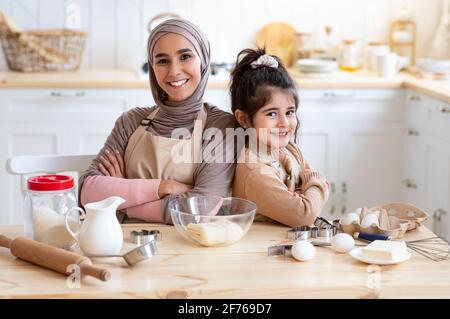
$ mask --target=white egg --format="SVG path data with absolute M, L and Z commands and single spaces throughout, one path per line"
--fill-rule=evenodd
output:
M 353 237 L 348 234 L 344 233 L 340 233 L 333 236 L 331 243 L 333 249 L 337 252 L 344 253 L 348 252 L 354 248 L 355 244 Z
M 348 213 L 344 215 L 341 220 L 341 224 L 344 225 L 359 224 L 360 218 L 356 213 Z
M 356 214 L 359 216 L 360 216 L 363 209 L 364 208 L 358 208 L 353 212 Z
M 295 243 L 292 247 L 291 252 L 292 256 L 297 260 L 302 261 L 307 261 L 315 257 L 316 252 L 315 248 L 311 243 L 306 240 L 300 240 L 295 242 Z
M 378 219 L 380 215 L 380 212 L 381 211 L 377 210 L 375 211 L 368 212 L 368 214 L 372 214 L 376 216 Z
M 367 214 L 363 219 L 361 223 L 361 227 L 366 228 L 368 228 L 374 226 L 379 226 L 379 222 L 377 216 L 374 214 Z

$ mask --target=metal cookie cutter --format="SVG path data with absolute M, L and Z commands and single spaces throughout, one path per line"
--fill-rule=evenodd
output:
M 131 241 L 139 246 L 140 246 L 146 243 L 154 241 L 158 241 L 162 240 L 162 235 L 160 231 L 158 230 L 148 230 L 142 229 L 138 231 L 135 230 L 131 231 L 130 235 Z
M 340 219 L 336 219 L 332 221 L 332 223 L 336 230 L 336 233 L 342 232 L 340 221 Z
M 306 240 L 310 238 L 315 238 L 319 237 L 319 228 L 314 226 L 315 227 L 303 226 L 299 226 L 291 228 L 287 232 L 287 238 L 291 240 Z
M 293 245 L 291 244 L 279 244 L 281 245 L 276 245 L 268 247 L 268 256 L 278 256 L 280 255 L 286 257 L 292 257 L 291 250 Z
M 329 227 L 324 227 L 319 229 L 319 237 L 326 239 L 327 241 L 331 241 L 332 237 L 336 234 L 335 233 L 336 228 L 333 226 Z
M 322 217 L 317 217 L 314 223 L 315 226 L 319 228 L 324 228 L 332 225 L 329 221 Z
M 325 218 L 319 217 L 315 220 L 314 225 L 319 228 L 319 237 L 322 237 L 328 239 L 326 240 L 331 240 L 331 238 L 335 235 L 336 235 L 338 228 L 335 224 L 334 220 L 332 224 L 327 220 Z
M 93 257 L 93 258 L 97 257 L 101 258 L 108 257 L 122 257 L 126 261 L 129 266 L 132 266 L 155 255 L 157 250 L 156 245 L 156 240 L 152 240 L 137 247 L 133 249 L 122 255 L 90 255 L 87 257 Z
M 306 240 L 311 237 L 311 227 L 307 226 L 297 226 L 299 227 L 294 227 L 288 230 L 287 233 L 287 238 L 291 240 Z

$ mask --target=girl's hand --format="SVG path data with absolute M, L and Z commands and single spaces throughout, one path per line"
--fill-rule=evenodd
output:
M 162 198 L 168 195 L 173 194 L 178 195 L 176 194 L 181 194 L 187 192 L 193 188 L 193 186 L 178 182 L 174 180 L 162 180 L 159 187 L 158 192 L 159 197 Z
M 124 166 L 124 162 L 122 157 L 118 150 L 115 150 L 113 153 L 106 149 L 106 157 L 100 155 L 100 161 L 99 168 L 103 175 L 108 176 L 123 178 L 125 178 Z
M 294 190 L 296 189 L 292 187 L 293 188 L 289 187 L 288 190 L 294 197 L 300 197 L 299 192 L 298 190 Z

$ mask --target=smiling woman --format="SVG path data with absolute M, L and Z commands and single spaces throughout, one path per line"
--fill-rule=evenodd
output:
M 119 208 L 121 212 L 118 217 L 123 222 L 171 222 L 166 206 L 169 200 L 176 197 L 198 194 L 211 194 L 225 197 L 229 195 L 234 171 L 234 159 L 227 162 L 225 155 L 230 153 L 224 139 L 219 141 L 203 138 L 203 133 L 208 129 L 217 129 L 225 138 L 225 130 L 236 126 L 233 116 L 203 101 L 203 97 L 210 71 L 210 45 L 202 31 L 189 21 L 182 19 L 171 19 L 163 22 L 152 31 L 148 40 L 148 58 L 150 87 L 157 106 L 133 109 L 123 114 L 117 121 L 103 148 L 87 170 L 80 178 L 81 191 L 80 198 L 82 204 L 103 199 L 109 196 L 119 196 L 127 200 Z M 175 161 L 171 149 L 190 149 L 188 158 L 181 162 Z M 215 160 L 210 159 L 198 161 L 204 149 L 215 149 Z M 179 129 L 188 130 L 193 138 L 187 139 L 172 138 Z

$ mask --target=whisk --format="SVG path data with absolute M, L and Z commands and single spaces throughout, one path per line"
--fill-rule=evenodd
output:
M 406 241 L 407 247 L 425 257 L 437 262 L 442 261 L 449 260 L 450 256 L 450 245 L 448 241 L 441 237 L 435 236 L 437 237 L 432 237 L 418 240 Z

